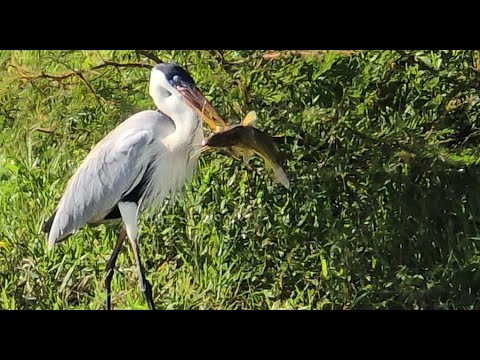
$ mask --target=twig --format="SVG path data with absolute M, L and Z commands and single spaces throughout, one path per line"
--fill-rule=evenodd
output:
M 138 54 L 150 59 L 156 63 L 156 64 L 163 63 L 163 61 L 157 56 L 152 52 L 144 50 L 135 50 L 137 54 Z
M 259 58 L 266 60 L 272 60 L 277 59 L 282 57 L 293 56 L 322 56 L 330 52 L 333 52 L 341 55 L 350 56 L 355 52 L 361 50 L 282 50 L 280 51 L 270 50 L 265 52 L 252 56 L 242 59 L 228 62 L 224 61 L 225 64 L 232 65 L 240 65 Z
M 59 134 L 53 130 L 44 128 L 32 128 L 31 130 L 37 131 L 43 133 L 55 135 L 61 135 Z
M 34 127 L 29 130 L 31 131 L 35 131 L 46 134 L 51 135 L 62 138 L 66 138 L 70 140 L 75 140 L 75 137 L 72 135 L 66 135 L 59 133 L 54 130 L 45 128 L 36 128 Z
M 86 85 L 93 94 L 94 94 L 95 98 L 100 106 L 103 106 L 100 101 L 99 98 L 98 94 L 95 91 L 91 85 L 84 76 L 83 73 L 76 74 Z
M 265 59 L 275 59 L 281 57 L 289 56 L 293 55 L 306 56 L 321 56 L 326 54 L 330 52 L 337 53 L 337 54 L 351 56 L 354 52 L 354 50 L 291 50 L 289 51 L 270 51 L 261 55 Z
M 99 50 L 95 50 L 95 51 L 102 61 L 105 62 L 105 60 L 101 54 Z
M 107 67 L 112 66 L 116 68 L 142 68 L 151 69 L 152 65 L 146 63 L 140 62 L 119 63 L 114 61 L 107 60 L 102 63 L 98 65 L 93 66 L 89 69 L 83 70 L 73 70 L 73 71 L 58 75 L 54 75 L 46 73 L 42 71 L 40 74 L 32 75 L 24 75 L 27 71 L 16 66 L 12 64 L 7 65 L 16 69 L 19 74 L 21 79 L 28 80 L 33 80 L 41 78 L 45 78 L 50 79 L 57 81 L 61 81 L 68 78 L 76 76 L 83 80 L 83 76 L 87 73 Z

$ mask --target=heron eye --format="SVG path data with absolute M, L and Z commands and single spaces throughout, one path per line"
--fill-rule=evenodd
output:
M 178 84 L 180 81 L 180 79 L 178 75 L 175 75 L 173 78 L 173 82 L 176 84 Z

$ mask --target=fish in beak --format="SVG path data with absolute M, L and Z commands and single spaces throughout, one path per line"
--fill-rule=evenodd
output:
M 208 148 L 224 149 L 231 155 L 236 158 L 243 158 L 244 163 L 247 164 L 252 155 L 256 155 L 263 159 L 267 168 L 269 168 L 273 171 L 274 179 L 289 190 L 290 184 L 288 178 L 281 166 L 281 156 L 280 151 L 273 137 L 252 126 L 256 118 L 256 114 L 252 110 L 244 119 L 240 124 L 235 125 L 224 128 L 220 131 L 215 133 L 204 140 L 202 144 Z

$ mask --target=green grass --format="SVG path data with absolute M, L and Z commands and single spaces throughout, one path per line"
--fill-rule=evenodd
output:
M 160 213 L 141 217 L 140 244 L 148 279 L 152 282 L 155 304 L 160 309 L 480 309 L 480 227 L 480 198 L 479 145 L 480 135 L 480 51 L 380 51 L 287 53 L 264 59 L 262 51 L 155 51 L 154 56 L 178 62 L 191 72 L 198 85 L 229 123 L 238 123 L 250 109 L 258 112 L 257 127 L 270 133 L 286 135 L 281 148 L 286 157 L 285 169 L 292 183 L 289 192 L 271 180 L 258 160 L 251 160 L 256 172 L 248 171 L 244 165 L 216 153 L 201 157 L 195 176 L 173 205 L 167 202 Z M 85 228 L 47 253 L 42 224 L 50 216 L 70 176 L 96 142 L 134 112 L 154 108 L 147 91 L 149 68 L 107 66 L 91 71 L 87 70 L 105 61 L 154 64 L 147 56 L 131 51 L 0 51 L 0 309 L 103 309 L 105 300 L 104 269 L 115 244 L 118 227 Z M 126 245 L 119 257 L 112 285 L 114 309 L 147 309 L 138 287 L 133 255 Z M 83 75 L 56 79 L 35 76 L 43 73 L 57 76 L 82 69 Z

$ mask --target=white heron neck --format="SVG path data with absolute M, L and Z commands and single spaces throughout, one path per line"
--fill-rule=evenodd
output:
M 173 95 L 165 98 L 153 99 L 158 109 L 170 118 L 174 122 L 176 129 L 176 136 L 184 137 L 180 135 L 190 136 L 197 126 L 199 120 L 194 110 L 183 101 L 183 99 L 175 95 Z

